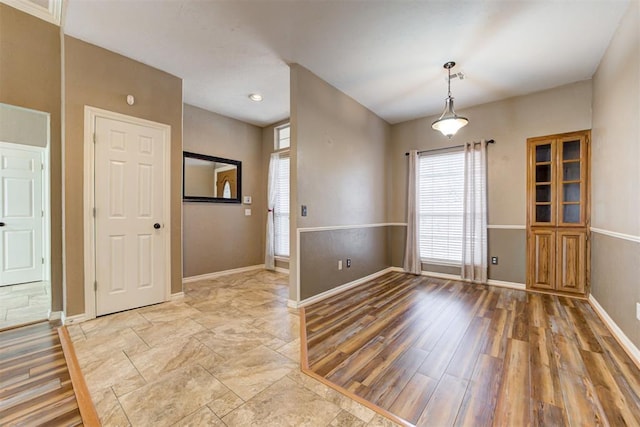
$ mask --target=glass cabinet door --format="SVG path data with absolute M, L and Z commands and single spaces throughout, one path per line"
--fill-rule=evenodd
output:
M 584 225 L 585 219 L 586 178 L 584 161 L 586 157 L 586 140 L 584 136 L 577 136 L 558 140 L 558 164 L 559 168 L 558 175 L 558 225 L 565 225 L 569 226 Z
M 556 217 L 555 206 L 555 191 L 554 186 L 556 171 L 555 165 L 556 161 L 555 148 L 555 144 L 551 141 L 541 141 L 531 146 L 530 158 L 534 169 L 530 191 L 531 202 L 532 211 L 530 211 L 531 222 L 536 225 L 551 225 L 555 224 Z

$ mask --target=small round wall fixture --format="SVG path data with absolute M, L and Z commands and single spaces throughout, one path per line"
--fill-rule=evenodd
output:
M 127 95 L 126 100 L 127 104 L 131 106 L 134 105 L 135 101 L 135 99 L 133 95 Z
M 263 100 L 263 96 L 261 94 L 257 93 L 252 93 L 248 95 L 249 99 L 255 102 L 260 102 Z
M 468 119 L 464 117 L 459 116 L 455 113 L 453 99 L 454 99 L 451 94 L 450 84 L 451 80 L 451 70 L 457 63 L 450 61 L 445 63 L 443 67 L 448 71 L 448 95 L 445 101 L 445 108 L 440 118 L 432 123 L 432 128 L 440 132 L 449 138 L 456 134 L 457 131 L 468 124 Z

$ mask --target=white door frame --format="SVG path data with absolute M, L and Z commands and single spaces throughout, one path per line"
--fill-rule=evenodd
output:
M 49 136 L 48 134 L 45 148 L 37 146 L 0 141 L 0 148 L 15 149 L 19 150 L 36 152 L 40 153 L 43 167 L 41 172 L 42 188 L 42 199 L 44 215 L 43 220 L 42 238 L 43 250 L 42 255 L 44 260 L 42 281 L 51 281 L 51 267 L 50 222 L 51 218 L 50 195 L 50 172 L 49 163 L 50 159 L 49 148 Z
M 96 317 L 96 294 L 94 286 L 96 280 L 95 257 L 95 220 L 93 213 L 95 202 L 94 188 L 95 184 L 95 158 L 94 139 L 96 118 L 100 117 L 108 119 L 122 121 L 132 124 L 158 129 L 163 133 L 164 145 L 165 171 L 163 183 L 164 191 L 163 217 L 166 236 L 165 245 L 165 301 L 169 300 L 171 293 L 171 220 L 170 216 L 171 188 L 171 126 L 85 105 L 84 120 L 84 244 L 84 271 L 85 319 L 91 319 Z

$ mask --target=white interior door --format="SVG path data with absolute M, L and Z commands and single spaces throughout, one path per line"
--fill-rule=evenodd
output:
M 159 129 L 102 117 L 95 117 L 95 233 L 96 315 L 102 315 L 164 301 L 166 285 L 165 268 L 165 251 L 166 239 L 163 214 L 165 192 L 164 183 L 165 152 L 163 132 Z
M 25 149 L 0 148 L 0 286 L 37 281 L 43 280 L 43 216 L 43 155 L 40 150 L 26 146 Z

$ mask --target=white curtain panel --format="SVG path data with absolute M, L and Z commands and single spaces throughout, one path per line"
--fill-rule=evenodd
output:
M 465 144 L 465 160 L 463 212 L 462 259 L 461 275 L 463 279 L 478 283 L 486 283 L 488 266 L 487 259 L 487 201 L 486 140 Z
M 419 185 L 418 181 L 419 173 L 419 167 L 418 154 L 417 150 L 411 150 L 409 154 L 408 180 L 407 203 L 407 229 L 404 259 L 404 271 L 410 273 L 418 275 L 421 274 L 421 265 L 419 249 L 419 221 L 418 204 Z
M 268 177 L 268 196 L 267 203 L 268 211 L 267 215 L 266 232 L 265 261 L 265 268 L 269 270 L 275 270 L 275 248 L 274 225 L 274 210 L 277 194 L 277 182 L 276 177 L 279 155 L 278 153 L 272 153 L 270 159 Z

